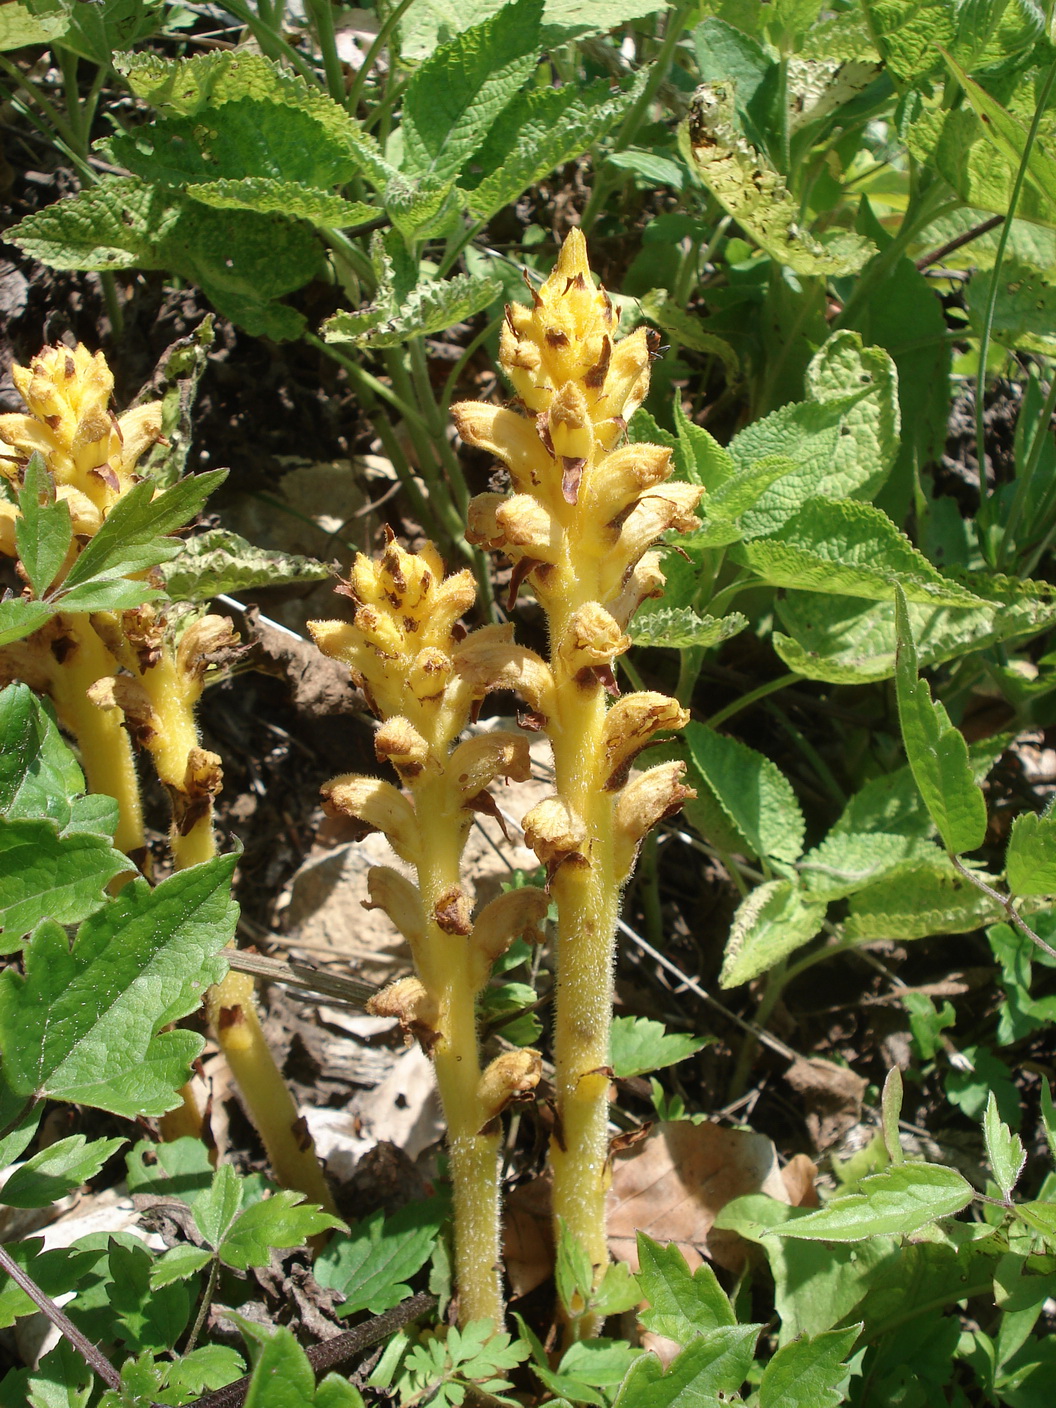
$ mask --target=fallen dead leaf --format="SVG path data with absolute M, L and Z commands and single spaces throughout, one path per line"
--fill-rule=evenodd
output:
M 784 1074 L 787 1081 L 803 1099 L 807 1127 L 816 1150 L 821 1152 L 835 1144 L 860 1120 L 862 1101 L 868 1082 L 848 1068 L 820 1058 L 798 1058 Z

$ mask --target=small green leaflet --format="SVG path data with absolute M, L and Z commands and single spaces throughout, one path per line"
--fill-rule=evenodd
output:
M 47 622 L 53 614 L 53 608 L 46 603 L 15 598 L 0 603 L 0 648 L 31 634 Z
M 1009 1199 L 1026 1162 L 1026 1152 L 1022 1141 L 1001 1120 L 995 1095 L 992 1090 L 989 1095 L 983 1122 L 983 1130 L 988 1159 L 995 1179 L 1004 1198 Z
M 562 1357 L 556 1370 L 551 1370 L 544 1357 L 532 1364 L 533 1371 L 551 1393 L 562 1395 L 567 1401 L 604 1408 L 613 1392 L 620 1387 L 631 1365 L 644 1352 L 623 1340 L 598 1338 L 573 1343 Z
M 17 497 L 21 516 L 14 521 L 17 553 L 36 597 L 43 598 L 63 563 L 72 540 L 72 525 L 68 506 L 65 502 L 56 500 L 54 482 L 39 453 L 33 453 L 26 466 L 23 485 Z
M 674 1244 L 662 1246 L 639 1231 L 638 1236 L 639 1272 L 638 1283 L 650 1306 L 639 1317 L 647 1329 L 685 1346 L 698 1336 L 718 1328 L 736 1326 L 736 1316 L 709 1263 L 705 1262 L 692 1273 L 681 1250 Z
M 148 1349 L 135 1358 L 127 1358 L 121 1368 L 121 1388 L 119 1392 L 107 1391 L 100 1401 L 100 1408 L 135 1408 L 144 1403 L 165 1402 L 161 1395 L 166 1392 L 171 1402 L 192 1402 L 207 1391 L 223 1387 L 245 1374 L 245 1361 L 232 1347 L 219 1345 L 203 1345 L 172 1360 L 156 1358 Z
M 101 1139 L 88 1143 L 83 1134 L 77 1134 L 50 1145 L 16 1168 L 4 1185 L 0 1198 L 0 1202 L 10 1207 L 44 1208 L 75 1191 L 99 1173 L 103 1166 L 126 1142 L 123 1138 Z
M 755 1346 L 762 1326 L 750 1324 L 717 1327 L 697 1337 L 678 1355 L 665 1372 L 658 1357 L 652 1353 L 641 1356 L 631 1367 L 613 1402 L 613 1408 L 678 1408 L 698 1404 L 705 1408 L 720 1404 L 724 1400 L 735 1402 L 753 1362 Z
M 253 1354 L 254 1362 L 249 1388 L 244 1400 L 245 1408 L 363 1408 L 362 1395 L 348 1380 L 336 1374 L 328 1374 L 316 1385 L 315 1374 L 305 1352 L 285 1325 L 271 1331 L 241 1315 L 230 1313 L 228 1317 L 238 1325 Z
M 616 1017 L 612 1024 L 610 1039 L 610 1063 L 617 1079 L 626 1079 L 675 1064 L 700 1050 L 706 1043 L 706 1038 L 698 1038 L 690 1034 L 668 1032 L 661 1022 L 632 1016 Z
M 1006 855 L 1006 878 L 1009 889 L 1013 894 L 1028 896 L 1056 894 L 1056 818 L 1047 810 L 1045 814 L 1026 813 L 1016 818 L 1011 830 Z
M 822 1209 L 792 1219 L 772 1229 L 769 1235 L 840 1242 L 855 1242 L 878 1236 L 907 1236 L 939 1219 L 952 1216 L 967 1207 L 975 1195 L 973 1188 L 961 1174 L 948 1167 L 923 1163 L 904 1163 L 862 1179 L 859 1192 L 834 1198 Z
M 239 1271 L 268 1265 L 273 1249 L 301 1246 L 311 1237 L 327 1229 L 346 1227 L 340 1219 L 322 1211 L 317 1205 L 305 1203 L 303 1194 L 290 1190 L 280 1190 L 270 1197 L 254 1203 L 237 1214 L 226 1228 L 216 1248 L 217 1255 L 222 1263 Z M 200 1202 L 195 1209 L 196 1220 L 199 1213 Z
M 71 949 L 64 929 L 50 920 L 39 925 L 25 949 L 25 976 L 9 968 L 0 975 L 0 1048 L 3 1058 L 1 1089 L 26 1099 L 52 1098 L 87 1104 L 132 1118 L 159 1116 L 179 1103 L 178 1089 L 187 1078 L 190 1064 L 202 1047 L 202 1038 L 190 1032 L 161 1029 L 196 1009 L 205 990 L 227 971 L 222 951 L 233 935 L 238 911 L 230 896 L 230 879 L 237 857 L 232 854 L 174 874 L 152 890 L 143 879 L 132 880 L 117 897 L 82 923 Z
M 826 914 L 827 902 L 811 899 L 789 881 L 783 879 L 765 882 L 757 886 L 739 905 L 732 923 L 720 976 L 720 985 L 725 988 L 735 987 L 767 971 L 820 933 Z
M 413 1204 L 386 1219 L 380 1211 L 359 1224 L 348 1234 L 334 1238 L 315 1262 L 315 1275 L 319 1284 L 339 1291 L 345 1298 L 337 1313 L 343 1317 L 363 1310 L 378 1314 L 396 1305 L 411 1293 L 407 1281 L 417 1273 L 429 1258 L 444 1215 L 441 1200 L 433 1199 L 426 1202 Z
M 928 684 L 918 678 L 916 654 L 906 609 L 906 601 L 899 587 L 896 596 L 896 617 L 899 639 L 896 668 L 896 678 L 899 718 L 908 760 L 924 800 L 947 849 L 954 854 L 975 850 L 983 843 L 987 824 L 985 799 L 971 772 L 965 738 L 951 723 L 943 704 L 932 701 Z
M 759 1408 L 835 1408 L 846 1401 L 842 1387 L 849 1373 L 845 1360 L 863 1327 L 860 1323 L 845 1329 L 827 1331 L 815 1337 L 804 1337 L 782 1346 L 767 1364 L 759 1389 Z

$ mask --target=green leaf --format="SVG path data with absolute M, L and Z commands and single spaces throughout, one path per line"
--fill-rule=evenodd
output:
M 783 523 L 777 536 L 755 538 L 731 547 L 731 557 L 751 568 L 764 581 L 775 586 L 838 595 L 888 601 L 899 584 L 908 600 L 938 605 L 977 606 L 983 603 L 964 587 L 943 577 L 883 512 L 873 506 L 848 499 L 812 498 Z
M 1051 1156 L 1056 1160 L 1056 1108 L 1053 1101 L 1052 1090 L 1047 1078 L 1042 1078 L 1040 1085 L 1040 1103 L 1042 1119 L 1046 1139 Z
M 723 546 L 740 541 L 746 534 L 740 519 L 752 511 L 771 487 L 787 477 L 796 478 L 800 476 L 801 467 L 795 460 L 774 456 L 768 456 L 743 469 L 736 470 L 713 491 L 706 495 L 699 506 L 705 520 L 703 529 L 686 536 L 680 545 L 691 552 L 697 549 Z
M 110 1283 L 107 1289 L 108 1308 L 116 1335 L 132 1350 L 172 1349 L 186 1329 L 192 1310 L 191 1288 L 179 1282 L 156 1288 L 151 1287 L 150 1274 L 153 1259 L 149 1250 L 134 1238 L 125 1243 L 111 1237 L 108 1248 L 107 1267 Z
M 216 1174 L 201 1139 L 185 1136 L 175 1140 L 158 1144 L 143 1140 L 136 1144 L 126 1158 L 128 1186 L 131 1194 L 142 1193 L 165 1198 L 176 1198 L 193 1208 L 201 1197 L 212 1191 Z
M 1001 156 L 1018 168 L 1027 144 L 1028 130 L 994 98 L 967 74 L 950 55 L 945 54 L 947 65 L 961 84 L 968 100 L 982 123 L 984 134 Z M 1042 144 L 1035 142 L 1031 147 L 1027 161 L 1026 182 L 1040 195 L 1046 210 L 1056 212 L 1056 160 L 1049 156 Z M 1017 205 L 1017 214 L 1022 218 L 1033 218 L 1031 206 Z M 1051 218 L 1044 223 L 1054 223 Z
M 404 61 L 425 59 L 434 52 L 444 35 L 456 34 L 494 15 L 503 5 L 503 0 L 417 0 L 400 23 L 400 52 Z M 602 33 L 667 9 L 667 0 L 596 0 L 587 8 L 578 0 L 546 0 L 542 44 L 547 50 L 574 39 Z
M 947 849 L 953 854 L 974 850 L 982 844 L 987 826 L 985 798 L 973 777 L 964 736 L 951 723 L 943 704 L 932 700 L 927 682 L 918 679 L 916 653 L 901 588 L 896 595 L 896 617 L 899 639 L 896 668 L 896 683 L 900 724 L 909 764 L 930 813 Z
M 513 0 L 500 14 L 456 36 L 427 59 L 412 76 L 404 97 L 402 127 L 406 170 L 440 179 L 457 177 L 469 157 L 480 147 L 492 125 L 535 69 L 542 47 L 540 34 L 543 0 Z
M 767 1364 L 759 1388 L 759 1408 L 835 1408 L 846 1401 L 842 1388 L 850 1373 L 845 1361 L 863 1327 L 860 1323 L 845 1329 L 828 1331 L 812 1338 L 804 1337 L 782 1346 Z
M 859 1185 L 861 1191 L 834 1198 L 824 1207 L 772 1229 L 770 1235 L 840 1242 L 855 1242 L 878 1236 L 907 1236 L 937 1220 L 951 1216 L 967 1207 L 974 1197 L 974 1189 L 961 1174 L 948 1167 L 923 1163 L 905 1163 L 866 1177 Z
M 72 752 L 64 740 L 48 707 L 24 684 L 15 682 L 0 691 L 0 815 L 9 820 L 49 818 L 63 828 L 71 819 L 70 798 L 82 792 L 85 786 L 83 774 Z
M 1024 813 L 1015 819 L 1010 833 L 1006 855 L 1006 880 L 1011 893 L 1021 895 L 1041 895 L 1056 894 L 1056 817 L 1047 814 Z
M 458 275 L 441 281 L 419 283 L 404 297 L 398 310 L 387 307 L 384 303 L 356 313 L 338 312 L 323 324 L 324 339 L 332 343 L 379 348 L 397 346 L 413 336 L 430 334 L 445 330 L 490 306 L 502 291 L 498 280 L 488 277 Z
M 78 557 L 62 585 L 64 596 L 76 587 L 97 583 L 109 578 L 147 570 L 178 555 L 183 544 L 166 536 L 184 526 L 199 513 L 207 497 L 226 477 L 226 470 L 215 470 L 181 480 L 159 493 L 149 480 L 136 485 L 116 502 L 103 525 Z
M 651 1019 L 627 1016 L 615 1018 L 612 1024 L 610 1040 L 610 1063 L 617 1079 L 626 1079 L 675 1064 L 698 1051 L 706 1044 L 706 1040 L 687 1033 L 668 1032 L 662 1023 Z
M 741 375 L 740 358 L 731 344 L 725 339 L 707 331 L 700 325 L 700 318 L 680 307 L 664 288 L 653 288 L 640 299 L 642 314 L 665 333 L 692 350 L 718 358 L 722 364 L 727 382 L 736 383 Z M 609 160 L 615 164 L 625 153 L 611 155 Z M 676 412 L 681 408 L 676 405 Z
M 193 1204 L 193 1214 L 196 1225 L 204 1241 L 215 1250 L 219 1248 L 241 1207 L 244 1187 L 243 1182 L 230 1165 L 224 1164 L 216 1172 L 209 1188 L 198 1195 Z
M 298 336 L 305 323 L 301 313 L 271 301 L 311 280 L 322 268 L 322 247 L 307 225 L 252 211 L 215 211 L 176 190 L 147 183 L 133 177 L 104 176 L 93 186 L 24 218 L 9 234 L 19 248 L 55 268 L 105 271 L 124 268 L 168 270 L 198 283 L 216 308 L 253 334 L 280 339 Z
M 87 1143 L 84 1134 L 77 1134 L 50 1145 L 16 1168 L 3 1186 L 0 1199 L 7 1206 L 25 1208 L 44 1208 L 75 1191 L 99 1173 L 103 1166 L 126 1142 L 123 1138 L 100 1139 Z
M 846 939 L 859 942 L 888 938 L 895 933 L 903 941 L 946 933 L 966 933 L 1000 918 L 1004 912 L 1001 906 L 958 874 L 948 862 L 941 868 L 931 863 L 907 870 L 857 891 L 850 897 L 843 929 Z M 992 885 L 995 878 L 984 874 L 982 878 Z
M 717 1328 L 736 1326 L 736 1315 L 710 1264 L 705 1261 L 692 1273 L 681 1250 L 674 1244 L 663 1247 L 639 1231 L 638 1236 L 639 1271 L 638 1284 L 650 1307 L 639 1317 L 647 1330 L 670 1339 L 683 1346 Z
M 411 1293 L 406 1281 L 417 1273 L 429 1258 L 444 1214 L 437 1199 L 425 1203 L 413 1204 L 386 1219 L 380 1211 L 358 1224 L 352 1232 L 332 1239 L 315 1263 L 315 1275 L 319 1284 L 338 1291 L 346 1298 L 336 1313 L 345 1316 L 364 1310 L 379 1314 L 397 1304 Z
M 599 79 L 587 86 L 531 87 L 518 93 L 497 119 L 470 166 L 480 165 L 484 174 L 478 182 L 471 182 L 463 171 L 461 183 L 470 212 L 476 220 L 487 220 L 513 202 L 552 172 L 583 153 L 618 124 L 637 95 L 637 86 L 628 86 L 614 95 L 608 81 Z
M 16 598 L 0 602 L 0 647 L 10 644 L 31 634 L 45 624 L 54 613 L 53 608 L 46 603 Z
M 340 1219 L 322 1211 L 317 1205 L 304 1202 L 304 1194 L 289 1190 L 280 1190 L 269 1197 L 253 1204 L 240 1213 L 226 1232 L 217 1252 L 221 1262 L 239 1271 L 268 1265 L 273 1250 L 301 1246 L 310 1238 L 327 1229 L 346 1227 Z
M 731 87 L 723 83 L 705 83 L 695 91 L 688 119 L 679 132 L 680 147 L 690 166 L 726 210 L 769 256 L 802 275 L 836 276 L 857 273 L 877 251 L 873 243 L 862 236 L 840 231 L 820 240 L 799 227 L 800 208 L 780 175 L 738 130 Z
M 573 1317 L 583 1315 L 589 1306 L 594 1278 L 594 1269 L 583 1242 L 570 1233 L 564 1218 L 559 1218 L 554 1274 L 559 1300 L 566 1313 Z
M 105 838 L 84 833 L 60 838 L 52 822 L 45 820 L 0 821 L 0 928 L 3 932 L 0 947 L 6 953 L 19 946 L 21 938 L 44 917 L 59 924 L 78 924 L 106 903 L 105 888 L 115 876 L 133 869 L 128 859 Z
M 805 832 L 804 818 L 791 786 L 774 763 L 737 740 L 692 721 L 685 729 L 685 738 L 694 775 L 692 784 L 706 789 L 737 832 L 747 853 L 759 857 L 770 857 L 790 863 L 798 859 L 802 849 Z
M 26 465 L 22 487 L 18 497 L 20 516 L 15 521 L 15 534 L 17 553 L 35 595 L 43 598 L 65 560 L 72 538 L 72 526 L 68 505 L 63 501 L 56 501 L 54 483 L 40 455 L 34 452 Z
M 998 282 L 997 298 L 990 324 L 992 335 L 1002 346 L 1051 356 L 1056 350 L 1056 334 L 1052 332 L 1056 310 L 1056 290 L 1050 278 L 1012 259 L 1005 259 Z M 989 312 L 989 279 L 973 278 L 967 288 L 967 305 L 973 333 L 979 337 Z
M 922 863 L 945 864 L 945 855 L 930 841 L 919 837 L 875 831 L 862 833 L 842 831 L 829 834 L 821 844 L 805 854 L 798 866 L 801 883 L 811 900 L 829 902 L 846 897 L 868 885 L 916 868 Z
M 831 465 L 815 491 L 824 498 L 850 496 L 870 501 L 890 474 L 899 449 L 900 421 L 897 371 L 890 355 L 880 347 L 864 347 L 859 333 L 846 330 L 833 334 L 814 357 L 807 370 L 806 385 L 810 400 L 821 403 L 832 399 L 842 406 L 843 398 L 869 385 L 872 389 L 844 411 L 840 418 L 839 436 Z
M 187 194 L 199 203 L 220 210 L 247 210 L 266 215 L 277 214 L 292 219 L 302 219 L 319 228 L 347 229 L 363 225 L 383 217 L 383 210 L 360 201 L 349 201 L 342 196 L 304 186 L 295 180 L 248 176 L 241 179 L 223 178 L 211 181 L 198 181 L 186 187 Z
M 661 607 L 641 610 L 629 625 L 629 633 L 634 644 L 644 648 L 686 649 L 692 647 L 712 647 L 736 635 L 748 625 L 747 618 L 735 611 L 722 618 L 699 614 L 690 607 Z
M 623 1381 L 631 1364 L 643 1352 L 624 1341 L 598 1338 L 573 1344 L 562 1357 L 556 1371 L 550 1370 L 544 1362 L 532 1364 L 533 1371 L 552 1394 L 561 1394 L 566 1402 L 593 1405 L 604 1408 L 609 1396 Z
M 942 62 L 935 46 L 951 43 L 956 36 L 956 12 L 943 0 L 863 0 L 871 34 L 887 67 L 901 83 L 909 84 L 934 72 Z
M 983 1123 L 983 1130 L 988 1160 L 996 1182 L 1006 1200 L 1010 1198 L 1026 1162 L 1026 1152 L 1022 1141 L 1001 1120 L 995 1093 L 990 1091 Z
M 71 951 L 64 929 L 52 922 L 41 923 L 26 948 L 24 977 L 8 967 L 0 976 L 0 1047 L 3 1057 L 1 1088 L 16 1096 L 65 1100 L 92 1105 L 130 1118 L 159 1116 L 179 1103 L 178 1091 L 203 1040 L 192 1032 L 161 1030 L 196 1009 L 206 988 L 220 979 L 227 967 L 221 951 L 233 935 L 238 910 L 230 898 L 230 879 L 237 857 L 232 854 L 174 874 L 152 890 L 144 880 L 132 880 L 115 900 L 82 923 Z
M 823 401 L 812 401 L 784 406 L 746 427 L 731 440 L 728 449 L 738 467 L 745 472 L 765 460 L 776 471 L 793 461 L 796 469 L 776 473 L 771 485 L 765 486 L 752 505 L 741 510 L 744 517 L 741 536 L 752 538 L 776 533 L 807 501 L 816 496 L 836 457 L 842 416 L 861 399 L 857 396 Z
M 713 1329 L 697 1338 L 677 1356 L 665 1373 L 658 1358 L 652 1353 L 641 1356 L 632 1366 L 613 1402 L 614 1408 L 712 1408 L 736 1399 L 752 1365 L 755 1347 L 761 1325 L 733 1325 Z
M 78 1249 L 65 1247 L 44 1251 L 42 1239 L 36 1235 L 8 1243 L 5 1249 L 19 1268 L 26 1272 L 43 1292 L 51 1297 L 64 1295 L 83 1278 L 95 1259 L 93 1254 Z M 37 1313 L 37 1305 L 4 1273 L 0 1271 L 0 1327 L 9 1328 L 19 1317 Z
M 720 985 L 726 988 L 737 986 L 768 970 L 815 937 L 821 930 L 826 914 L 827 902 L 812 900 L 787 880 L 773 880 L 759 885 L 740 904 L 732 922 L 720 977 Z
M 160 568 L 168 595 L 177 601 L 206 602 L 219 595 L 228 594 L 263 586 L 276 586 L 326 580 L 332 574 L 329 566 L 312 558 L 259 548 L 238 535 L 223 529 L 212 529 L 181 542 L 179 553 Z
M 58 6 L 53 11 L 40 11 L 18 0 L 0 6 L 0 53 L 35 45 L 49 45 L 55 40 L 62 38 L 69 28 L 71 17 L 67 11 Z
M 209 1264 L 212 1259 L 212 1254 L 209 1250 L 184 1243 L 171 1247 L 156 1258 L 150 1272 L 150 1282 L 152 1289 L 167 1285 L 175 1281 L 187 1279 Z

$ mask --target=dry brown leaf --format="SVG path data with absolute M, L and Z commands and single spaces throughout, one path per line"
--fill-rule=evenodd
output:
M 551 1275 L 554 1263 L 554 1246 L 552 1230 L 551 1192 L 552 1182 L 550 1172 L 547 1172 L 516 1188 L 505 1201 L 504 1256 L 512 1299 L 524 1296 L 541 1284 Z
M 762 1192 L 787 1205 L 792 1201 L 780 1171 L 775 1148 L 766 1136 L 713 1124 L 683 1121 L 662 1123 L 628 1156 L 616 1156 L 608 1205 L 611 1254 L 637 1270 L 636 1236 L 639 1230 L 661 1243 L 677 1243 L 692 1268 L 706 1257 L 737 1273 L 745 1263 L 749 1248 L 735 1233 L 713 1229 L 714 1218 L 727 1203 L 740 1196 Z
M 868 1082 L 847 1068 L 822 1058 L 798 1058 L 785 1073 L 785 1078 L 795 1091 L 803 1097 L 807 1127 L 816 1150 L 823 1151 L 839 1141 L 847 1131 L 860 1121 L 862 1101 Z

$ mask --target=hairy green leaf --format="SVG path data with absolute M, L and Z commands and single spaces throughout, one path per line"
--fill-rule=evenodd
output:
M 904 1163 L 863 1178 L 859 1186 L 861 1191 L 833 1198 L 825 1207 L 773 1228 L 770 1235 L 831 1241 L 861 1241 L 876 1236 L 907 1236 L 939 1219 L 951 1216 L 968 1206 L 974 1196 L 974 1189 L 960 1173 L 944 1166 L 921 1163 Z
M 722 364 L 728 382 L 734 383 L 739 380 L 741 373 L 740 359 L 734 347 L 724 338 L 708 332 L 701 327 L 699 317 L 680 308 L 664 288 L 654 288 L 640 299 L 642 312 L 649 321 L 690 349 L 718 358 Z M 626 152 L 609 158 L 614 162 Z M 676 402 L 676 412 L 681 409 Z
M 995 1093 L 990 1091 L 983 1123 L 983 1131 L 988 1160 L 996 1182 L 1005 1198 L 1009 1198 L 1018 1181 L 1026 1161 L 1026 1152 L 1022 1141 L 1001 1120 Z
M 936 45 L 952 43 L 956 35 L 956 11 L 943 0 L 863 0 L 871 34 L 886 65 L 900 83 L 909 84 L 934 72 L 942 64 Z
M 798 866 L 801 882 L 808 897 L 816 901 L 831 902 L 848 896 L 870 884 L 917 867 L 922 863 L 945 864 L 945 855 L 933 842 L 918 836 L 871 831 L 859 833 L 844 830 L 830 833 L 823 842 L 804 855 Z
M 735 611 L 722 618 L 699 614 L 689 607 L 666 607 L 662 605 L 653 610 L 642 609 L 629 625 L 629 633 L 634 644 L 641 647 L 680 649 L 692 647 L 712 647 L 736 635 L 748 625 L 747 618 Z
M 929 811 L 947 849 L 952 853 L 971 851 L 982 845 L 987 825 L 985 799 L 972 774 L 965 737 L 951 723 L 943 704 L 932 700 L 927 682 L 918 678 L 916 652 L 901 587 L 896 594 L 896 618 L 899 637 L 896 668 L 896 680 L 899 718 L 908 761 Z
M 815 937 L 820 931 L 826 915 L 827 902 L 806 896 L 788 880 L 774 880 L 758 885 L 741 903 L 733 919 L 720 975 L 720 985 L 727 988 L 738 986 L 764 972 Z
M 164 1286 L 178 1280 L 188 1279 L 209 1264 L 212 1259 L 212 1251 L 182 1243 L 172 1247 L 157 1257 L 150 1271 L 150 1283 L 152 1288 Z
M 741 837 L 745 849 L 750 855 L 794 862 L 801 854 L 805 830 L 804 818 L 791 786 L 774 763 L 737 740 L 692 721 L 684 730 L 695 787 L 706 787 Z
M 815 491 L 825 498 L 853 497 L 871 500 L 890 474 L 899 448 L 900 420 L 897 371 L 889 354 L 880 347 L 864 347 L 859 333 L 843 330 L 831 336 L 808 365 L 806 382 L 809 399 L 822 403 L 834 399 L 842 406 L 843 398 L 868 386 L 872 389 L 841 413 L 838 438 L 831 466 Z
M 200 181 L 187 188 L 187 194 L 200 203 L 216 209 L 237 209 L 282 215 L 290 219 L 303 219 L 320 228 L 346 229 L 363 225 L 383 217 L 383 212 L 378 208 L 359 201 L 354 202 L 327 191 L 307 188 L 294 180 L 250 176 L 243 179 L 220 179 L 213 181 Z
M 843 929 L 847 939 L 863 942 L 897 937 L 901 942 L 943 933 L 966 933 L 1000 918 L 1004 911 L 1001 906 L 957 873 L 948 862 L 943 869 L 928 863 L 867 886 L 850 897 Z M 992 885 L 995 877 L 983 874 L 982 878 Z
M 47 45 L 64 36 L 68 30 L 71 20 L 69 11 L 57 5 L 50 11 L 28 5 L 19 0 L 12 0 L 0 7 L 0 53 L 33 45 Z
M 0 951 L 9 952 L 21 946 L 21 939 L 44 917 L 60 924 L 77 924 L 106 903 L 106 886 L 117 875 L 134 869 L 126 856 L 113 848 L 112 841 L 86 832 L 60 838 L 52 821 L 26 819 L 0 822 Z
M 544 0 L 512 0 L 501 13 L 459 34 L 432 54 L 412 76 L 404 98 L 402 128 L 406 169 L 412 174 L 427 174 L 441 180 L 458 176 L 468 158 L 481 146 L 493 123 L 535 69 L 541 49 L 540 28 Z
M 327 342 L 379 348 L 396 346 L 416 335 L 426 335 L 444 330 L 488 307 L 501 294 L 501 284 L 494 278 L 468 275 L 458 275 L 444 280 L 419 283 L 399 301 L 399 306 L 382 291 L 382 301 L 367 309 L 352 313 L 341 311 L 323 323 L 323 334 Z
M 123 1138 L 99 1139 L 88 1142 L 83 1134 L 76 1134 L 46 1147 L 14 1170 L 4 1185 L 0 1199 L 7 1206 L 25 1208 L 43 1208 L 77 1190 L 99 1173 L 103 1166 L 126 1142 Z
M 227 966 L 221 952 L 233 935 L 237 911 L 228 891 L 236 856 L 230 855 L 176 873 L 152 890 L 144 880 L 132 880 L 118 897 L 82 923 L 71 950 L 64 930 L 52 921 L 41 923 L 25 949 L 25 976 L 9 968 L 0 975 L 0 1049 L 3 1055 L 2 1088 L 22 1098 L 51 1098 L 87 1104 L 129 1117 L 158 1116 L 179 1104 L 178 1090 L 203 1042 L 195 1033 L 161 1030 L 196 1008 L 206 987 L 219 980 Z
M 627 1016 L 615 1018 L 612 1024 L 610 1043 L 610 1063 L 617 1078 L 628 1078 L 675 1064 L 698 1051 L 705 1043 L 706 1038 L 699 1038 L 687 1033 L 668 1032 L 662 1023 L 651 1019 Z

